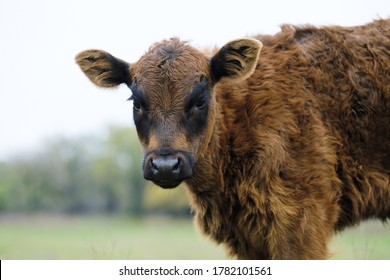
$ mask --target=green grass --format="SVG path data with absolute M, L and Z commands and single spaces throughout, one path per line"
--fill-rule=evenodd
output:
M 141 220 L 114 217 L 95 217 L 87 216 L 79 217 L 43 216 L 0 216 L 0 259 L 226 259 L 223 249 L 199 234 L 190 220 L 177 220 L 166 218 L 152 218 Z M 348 230 L 336 236 L 331 245 L 331 250 L 334 254 L 334 259 L 390 259 L 390 226 L 385 226 L 378 222 L 369 222 L 361 225 L 360 227 Z
M 333 239 L 331 248 L 333 253 L 335 253 L 333 259 L 354 259 L 377 260 L 381 259 L 386 260 L 390 260 L 390 224 L 386 224 L 376 221 L 369 221 L 361 224 L 359 227 L 348 229 L 340 234 L 336 235 Z
M 224 257 L 224 253 L 222 249 L 201 236 L 194 228 L 191 221 L 185 220 L 176 220 L 160 218 L 147 219 L 138 221 L 133 219 L 101 217 L 60 217 L 46 216 L 44 217 L 14 217 L 0 218 L 0 259 L 220 259 Z

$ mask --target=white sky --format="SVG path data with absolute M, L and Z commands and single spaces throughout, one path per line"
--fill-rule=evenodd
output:
M 117 90 L 101 90 L 94 86 L 82 73 L 74 62 L 74 57 L 78 52 L 90 48 L 103 49 L 130 62 L 136 61 L 148 48 L 154 42 L 175 36 L 188 40 L 196 47 L 211 47 L 216 44 L 220 46 L 232 39 L 260 33 L 269 34 L 276 33 L 282 23 L 325 25 L 359 25 L 380 17 L 387 19 L 390 15 L 390 0 L 327 0 L 323 1 L 305 0 L 284 1 L 274 0 L 265 1 L 255 0 L 224 1 L 199 0 L 195 1 L 153 0 L 111 0 L 107 1 L 91 0 L 0 0 L 0 160 L 10 155 L 35 148 L 43 144 L 44 140 L 56 136 L 73 136 L 98 132 L 108 124 L 132 125 L 131 103 L 125 101 L 130 95 L 130 91 L 125 87 L 121 87 Z

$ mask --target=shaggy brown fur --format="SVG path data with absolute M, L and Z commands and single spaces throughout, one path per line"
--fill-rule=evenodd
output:
M 237 40 L 227 44 L 210 60 L 184 42 L 174 39 L 155 44 L 136 64 L 127 64 L 102 51 L 87 51 L 78 55 L 77 61 L 87 76 L 99 86 L 115 86 L 123 82 L 133 87 L 134 115 L 139 135 L 147 156 L 154 152 L 185 151 L 179 155 L 180 161 L 196 162 L 186 182 L 197 224 L 204 233 L 216 241 L 225 245 L 230 255 L 243 259 L 322 259 L 328 257 L 327 245 L 334 232 L 356 224 L 365 219 L 378 218 L 384 221 L 390 217 L 390 20 L 379 20 L 364 26 L 350 28 L 334 27 L 305 27 L 283 26 L 281 32 L 273 36 L 261 36 L 255 37 L 264 44 L 260 56 L 261 43 L 252 39 Z M 186 101 L 200 82 L 205 80 L 209 83 L 201 97 L 188 105 Z

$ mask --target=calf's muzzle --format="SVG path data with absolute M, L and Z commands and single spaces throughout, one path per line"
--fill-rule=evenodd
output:
M 143 165 L 144 178 L 152 181 L 157 185 L 163 188 L 173 188 L 179 185 L 183 180 L 192 176 L 193 169 L 195 164 L 194 156 L 190 153 L 185 151 L 170 151 L 163 150 L 159 151 L 152 151 L 145 154 Z

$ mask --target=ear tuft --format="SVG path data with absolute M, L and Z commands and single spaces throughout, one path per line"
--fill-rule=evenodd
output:
M 258 40 L 250 38 L 245 38 L 232 41 L 225 44 L 211 60 L 210 65 L 214 82 L 218 82 L 221 78 L 225 77 L 231 79 L 245 79 L 252 75 L 256 67 L 261 49 L 262 49 L 262 43 Z
M 123 83 L 130 84 L 130 65 L 126 62 L 115 57 L 108 53 L 104 51 L 98 50 L 88 50 L 80 53 L 76 56 L 76 62 L 80 67 L 87 77 L 96 85 L 100 87 L 114 87 L 119 85 Z

